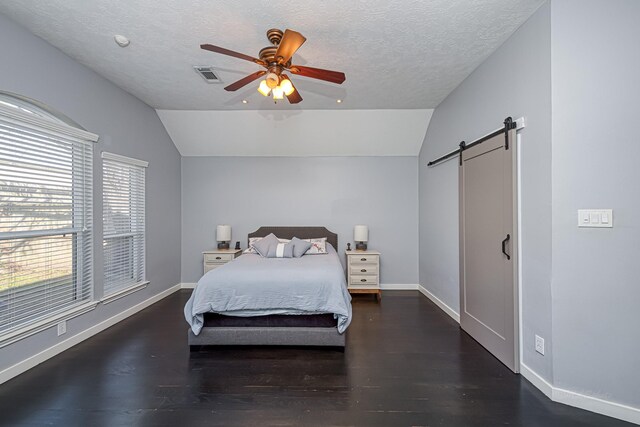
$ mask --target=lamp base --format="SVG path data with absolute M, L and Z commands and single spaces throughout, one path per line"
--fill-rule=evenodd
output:
M 361 251 L 366 251 L 367 249 L 367 244 L 364 242 L 357 242 L 356 245 L 356 250 Z
M 217 246 L 219 250 L 220 249 L 229 249 L 230 247 L 229 242 L 219 242 Z

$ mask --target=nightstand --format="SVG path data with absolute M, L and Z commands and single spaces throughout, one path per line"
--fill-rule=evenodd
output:
M 358 293 L 365 293 L 374 294 L 379 301 L 382 295 L 381 294 L 379 276 L 380 256 L 379 252 L 370 250 L 364 251 L 353 250 L 345 252 L 347 260 L 347 273 L 348 291 L 353 294 Z
M 234 259 L 242 254 L 242 250 L 230 249 L 214 249 L 203 252 L 203 257 L 204 273 L 216 268 Z

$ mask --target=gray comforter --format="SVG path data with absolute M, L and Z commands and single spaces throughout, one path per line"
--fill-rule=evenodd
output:
M 327 243 L 328 255 L 306 255 L 300 258 L 264 258 L 255 254 L 245 254 L 234 260 L 206 273 L 199 281 L 184 309 L 185 317 L 193 332 L 198 335 L 203 325 L 203 313 L 211 312 L 235 316 L 255 316 L 275 314 L 310 314 L 333 313 L 338 322 L 338 332 L 343 333 L 351 322 L 352 309 L 342 266 L 335 250 Z

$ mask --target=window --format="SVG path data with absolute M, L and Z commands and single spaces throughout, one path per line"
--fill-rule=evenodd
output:
M 145 283 L 145 168 L 149 163 L 134 159 L 109 153 L 103 152 L 103 220 L 104 228 L 103 239 L 104 261 L 104 292 L 105 296 L 124 291 L 134 286 Z
M 42 113 L 36 104 L 31 112 L 26 101 L 11 103 L 13 97 L 0 93 L 0 333 L 2 346 L 25 329 L 33 328 L 35 324 L 45 327 L 45 322 L 74 310 L 78 311 L 92 300 L 92 164 L 93 142 L 97 141 L 97 136 L 56 119 L 49 113 Z

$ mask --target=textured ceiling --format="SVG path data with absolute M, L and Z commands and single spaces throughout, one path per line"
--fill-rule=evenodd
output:
M 1 0 L 0 11 L 71 56 L 157 109 L 219 110 L 252 109 L 427 109 L 436 107 L 454 88 L 542 4 L 544 0 L 417 0 L 395 1 L 382 0 L 352 1 L 284 0 L 280 1 L 142 0 Z M 222 90 L 225 85 L 206 84 L 191 68 L 195 65 L 212 65 L 227 85 L 260 68 L 256 64 L 200 50 L 200 43 L 211 43 L 254 56 L 268 43 L 264 32 L 271 27 L 296 29 L 308 38 L 294 58 L 294 63 L 346 72 L 347 81 L 341 86 L 301 77 L 292 77 L 305 100 L 296 106 L 283 102 L 276 104 L 260 95 L 254 83 L 234 93 Z M 131 39 L 130 47 L 122 49 L 113 42 L 114 34 L 123 34 Z M 345 100 L 342 104 L 335 104 L 338 98 Z

